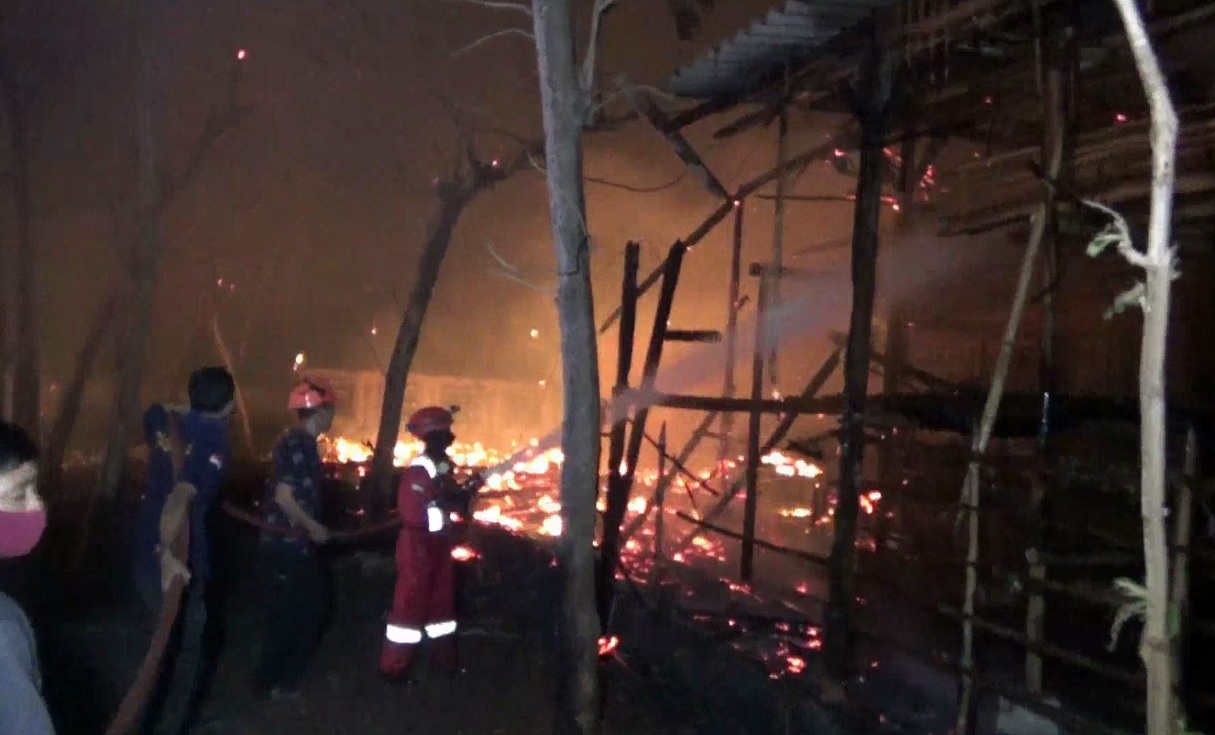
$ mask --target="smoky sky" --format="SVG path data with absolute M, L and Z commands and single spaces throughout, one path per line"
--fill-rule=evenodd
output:
M 149 392 L 175 386 L 192 363 L 216 361 L 209 325 L 217 315 L 225 340 L 241 357 L 242 378 L 282 376 L 298 350 L 314 365 L 370 369 L 385 361 L 436 199 L 432 186 L 461 152 L 451 108 L 485 157 L 510 156 L 516 149 L 507 132 L 531 138 L 540 132 L 533 47 L 517 34 L 494 39 L 462 54 L 453 52 L 509 24 L 526 29 L 527 17 L 444 0 L 229 0 L 166 5 L 165 169 L 171 177 L 182 170 L 209 118 L 234 96 L 245 113 L 205 155 L 194 179 L 174 199 L 163 217 L 164 259 L 149 357 Z M 11 46 L 36 48 L 30 79 L 46 78 L 33 109 L 34 233 L 41 263 L 41 315 L 47 376 L 62 380 L 84 336 L 89 314 L 112 292 L 120 277 L 116 256 L 132 231 L 134 45 L 128 3 L 106 2 L 39 13 L 7 28 Z M 558 340 L 552 293 L 554 270 L 543 176 L 528 170 L 475 200 L 460 222 L 428 315 L 415 369 L 536 380 L 553 377 Z M 586 173 L 598 317 L 616 306 L 625 242 L 641 242 L 643 274 L 660 263 L 672 241 L 693 231 L 718 203 L 682 165 L 656 131 L 638 122 L 618 132 L 587 136 Z M 737 32 L 774 4 L 768 0 L 719 3 L 695 41 L 681 44 L 663 4 L 622 0 L 605 25 L 600 64 L 603 80 L 623 74 L 636 83 L 659 86 L 677 68 Z M 672 316 L 673 327 L 718 329 L 724 321 L 730 232 L 727 220 L 689 254 Z M 723 114 L 691 129 L 688 135 L 729 189 L 773 166 L 775 129 L 760 129 L 726 141 L 712 141 L 712 132 L 734 118 Z M 788 204 L 784 252 L 794 265 L 812 265 L 822 243 L 844 244 L 852 221 L 850 204 Z M 767 258 L 773 242 L 772 202 L 754 199 L 746 202 L 745 262 Z M 855 183 L 816 163 L 790 183 L 792 193 L 844 195 Z M 818 146 L 841 120 L 796 114 L 789 150 Z M 639 337 L 647 335 L 651 302 L 640 315 Z M 603 340 L 604 365 L 615 356 L 613 340 Z

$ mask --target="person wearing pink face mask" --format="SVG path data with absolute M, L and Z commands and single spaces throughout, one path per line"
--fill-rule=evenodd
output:
M 13 599 L 0 592 L 0 732 L 27 735 L 54 735 L 54 729 L 41 692 L 41 676 L 34 634 L 27 617 Z M 17 426 L 0 421 L 0 558 L 8 559 L 25 556 L 36 546 L 46 528 L 46 512 L 37 490 L 37 447 L 28 435 Z

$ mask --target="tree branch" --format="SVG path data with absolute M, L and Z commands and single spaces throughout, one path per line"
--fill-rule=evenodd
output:
M 583 63 L 581 84 L 581 88 L 589 109 L 591 100 L 594 94 L 595 70 L 598 44 L 601 33 L 603 16 L 615 6 L 617 0 L 595 0 L 592 12 L 591 24 L 586 53 Z
M 532 13 L 531 9 L 527 4 L 523 3 L 508 2 L 504 0 L 445 0 L 450 3 L 462 3 L 475 5 L 494 10 L 501 10 L 519 12 L 531 17 Z
M 497 38 L 514 35 L 524 37 L 534 41 L 534 35 L 525 30 L 517 28 L 508 28 L 500 30 L 478 39 L 469 44 L 454 51 L 450 54 L 453 58 L 464 54 L 477 48 L 483 44 Z

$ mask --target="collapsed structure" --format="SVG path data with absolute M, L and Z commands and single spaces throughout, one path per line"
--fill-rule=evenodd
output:
M 857 635 L 884 650 L 909 650 L 929 669 L 961 673 L 963 696 L 938 690 L 924 696 L 956 708 L 958 727 L 973 730 L 983 691 L 1000 701 L 1004 722 L 1030 716 L 1041 727 L 1130 732 L 1142 728 L 1142 696 L 1108 697 L 1107 684 L 1142 690 L 1144 677 L 1126 647 L 1112 656 L 1072 625 L 1049 625 L 1048 610 L 1103 630 L 1125 600 L 1108 587 L 1115 575 L 1140 575 L 1141 549 L 1126 520 L 1137 521 L 1134 481 L 1116 471 L 1137 461 L 1116 446 L 1139 421 L 1128 391 L 1137 325 L 1102 327 L 1105 293 L 1091 285 L 1107 268 L 1077 255 L 1107 220 L 1084 200 L 1116 208 L 1142 235 L 1150 183 L 1147 114 L 1118 17 L 1105 3 L 983 0 L 823 3 L 790 0 L 674 76 L 667 88 L 696 105 L 668 114 L 640 92 L 629 93 L 633 105 L 720 202 L 700 226 L 672 246 L 662 265 L 640 278 L 637 246 L 627 249 L 621 304 L 601 326 L 619 337 L 602 545 L 605 568 L 615 571 L 624 546 L 656 508 L 656 560 L 674 558 L 703 533 L 739 539 L 738 575 L 746 590 L 755 590 L 756 549 L 782 554 L 822 569 L 821 609 L 801 608 L 825 627 L 821 683 L 855 682 Z M 1200 405 L 1209 400 L 1210 353 L 1200 332 L 1215 232 L 1211 64 L 1200 49 L 1215 24 L 1215 4 L 1182 1 L 1151 4 L 1150 28 L 1182 111 L 1175 227 L 1185 271 L 1169 380 L 1186 403 L 1172 411 L 1176 566 L 1185 581 L 1210 552 L 1191 545 L 1199 489 L 1198 440 L 1208 437 Z M 797 397 L 771 396 L 777 346 L 763 339 L 765 313 L 779 303 L 782 280 L 798 275 L 789 263 L 785 223 L 792 179 L 811 164 L 823 162 L 857 176 L 852 251 L 852 326 Z M 1007 318 L 1012 341 L 985 338 L 976 360 L 916 352 L 923 303 L 892 303 L 887 314 L 874 315 L 882 209 L 895 211 L 894 232 L 950 236 L 992 232 L 1027 245 L 1022 268 L 1036 271 L 1034 293 L 1019 288 L 1011 308 L 985 292 L 950 315 L 930 314 L 926 331 L 959 343 L 958 333 Z M 839 416 L 839 430 L 787 446 L 822 458 L 823 441 L 839 447 L 831 554 L 813 554 L 758 538 L 760 459 L 784 443 L 797 418 L 808 413 Z M 733 223 L 726 322 L 721 330 L 675 328 L 667 324 L 687 251 L 726 220 Z M 718 140 L 774 123 L 778 137 L 773 170 L 731 191 L 703 160 L 684 134 L 688 126 L 731 115 L 713 134 Z M 692 529 L 671 545 L 661 525 L 666 494 L 692 451 L 708 437 L 720 441 L 723 460 L 741 449 L 745 468 L 718 484 L 708 510 L 679 516 Z M 722 342 L 725 350 L 721 396 L 663 394 L 654 385 L 668 342 Z M 681 452 L 659 443 L 660 468 L 650 494 L 626 522 L 651 408 L 699 411 L 703 418 Z M 776 224 L 769 261 L 742 263 L 747 204 L 770 200 Z M 845 113 L 849 122 L 811 151 L 789 150 L 788 131 L 800 114 Z M 856 560 L 857 517 L 867 488 L 879 486 L 884 504 L 873 553 Z M 657 285 L 658 303 L 639 379 L 632 368 L 638 300 Z M 998 447 L 964 439 L 977 434 L 981 393 L 1006 391 L 1002 415 L 993 418 Z M 1212 715 L 1211 698 L 1191 667 L 1185 704 L 1192 721 Z M 740 344 L 744 282 L 756 281 L 754 344 Z M 1188 616 L 1183 646 L 1205 651 L 1212 628 Z M 611 574 L 604 574 L 600 591 L 600 619 L 612 618 Z M 963 646 L 929 635 L 944 619 L 963 634 Z M 845 388 L 839 396 L 818 396 L 831 374 L 843 367 Z M 741 530 L 733 531 L 719 521 L 742 494 Z M 734 374 L 744 349 L 754 350 L 748 386 Z M 878 477 L 864 475 L 866 442 L 879 454 Z M 957 502 L 967 464 L 982 478 Z M 857 610 L 857 595 L 896 614 Z M 1101 329 L 1114 336 L 1095 342 L 1075 338 Z M 873 370 L 881 374 L 880 395 L 869 398 Z M 965 389 L 959 381 L 978 376 L 992 384 Z M 953 494 L 928 491 L 949 476 Z M 731 415 L 747 415 L 745 442 Z M 1187 608 L 1185 582 L 1173 604 Z M 875 347 L 874 322 L 887 328 Z M 777 421 L 765 438 L 765 415 Z

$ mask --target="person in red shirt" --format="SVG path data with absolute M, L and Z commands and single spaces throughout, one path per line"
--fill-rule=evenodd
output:
M 453 523 L 458 514 L 455 509 L 466 505 L 465 493 L 452 476 L 453 463 L 446 453 L 456 437 L 452 434 L 453 410 L 429 406 L 414 413 L 405 427 L 424 444 L 424 450 L 403 472 L 398 490 L 398 508 L 402 523 L 395 554 L 397 575 L 392 608 L 389 614 L 379 668 L 382 675 L 393 681 L 404 681 L 417 647 L 425 640 L 432 642 L 434 662 L 452 671 L 456 665 L 455 573 Z

